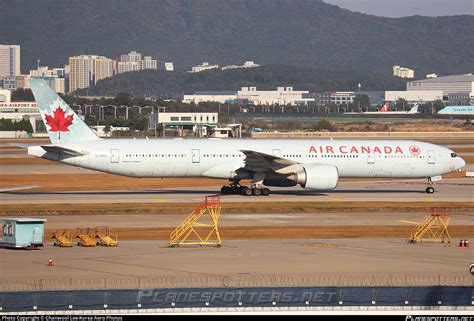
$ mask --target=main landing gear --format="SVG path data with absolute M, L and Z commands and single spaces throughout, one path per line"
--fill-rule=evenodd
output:
M 255 188 L 250 188 L 246 186 L 242 186 L 238 183 L 234 183 L 228 186 L 222 186 L 221 190 L 222 194 L 230 195 L 231 194 L 238 194 L 246 196 L 267 196 L 271 193 L 270 189 L 266 188 L 261 188 L 253 187 Z
M 429 178 L 428 179 L 428 185 L 426 189 L 425 188 L 426 193 L 431 194 L 433 194 L 435 191 L 434 187 L 432 186 L 433 184 L 431 177 Z

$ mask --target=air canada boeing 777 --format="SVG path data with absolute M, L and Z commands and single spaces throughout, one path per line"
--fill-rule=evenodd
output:
M 234 139 L 100 139 L 94 133 L 54 91 L 42 79 L 31 79 L 30 84 L 52 144 L 29 147 L 28 154 L 54 161 L 98 171 L 132 177 L 204 177 L 229 179 L 230 184 L 221 188 L 223 194 L 267 195 L 271 192 L 266 186 L 278 186 L 285 187 L 299 185 L 306 189 L 317 190 L 334 189 L 340 178 L 349 177 L 382 178 L 424 178 L 428 180 L 426 192 L 433 193 L 432 178 L 458 170 L 464 166 L 466 162 L 450 149 L 432 144 L 415 141 L 389 140 L 262 140 Z M 242 186 L 238 183 L 243 179 L 251 179 L 251 186 Z

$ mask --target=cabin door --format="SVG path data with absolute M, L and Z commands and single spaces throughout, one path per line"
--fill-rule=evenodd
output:
M 117 149 L 111 149 L 111 163 L 119 163 L 119 150 Z
M 435 164 L 435 152 L 432 150 L 428 150 L 428 164 Z
M 192 152 L 192 163 L 200 163 L 200 150 L 198 149 L 193 149 Z

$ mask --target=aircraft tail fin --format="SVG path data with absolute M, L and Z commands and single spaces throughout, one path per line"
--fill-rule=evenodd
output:
M 65 103 L 59 95 L 51 89 L 43 79 L 31 79 L 29 83 L 37 104 L 43 121 L 49 135 L 50 139 L 53 144 L 99 140 L 97 136 L 73 110 L 69 105 Z
M 417 102 L 410 110 L 410 111 L 407 113 L 412 114 L 418 113 L 419 104 Z
M 390 107 L 390 103 L 391 103 L 390 101 L 386 101 L 384 105 L 379 111 L 380 112 L 388 112 Z

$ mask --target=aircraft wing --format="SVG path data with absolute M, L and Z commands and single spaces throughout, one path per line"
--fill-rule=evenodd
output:
M 297 162 L 276 156 L 250 150 L 240 150 L 246 156 L 244 160 L 245 164 L 245 168 L 253 171 L 262 172 L 269 170 L 274 171 L 278 173 L 285 174 L 293 171 L 297 167 L 301 167 L 301 164 Z
M 60 153 L 65 154 L 71 156 L 81 156 L 86 154 L 87 153 L 80 152 L 72 149 L 66 148 L 60 146 L 54 145 L 43 145 L 40 147 L 46 151 L 46 152 L 50 152 L 60 154 Z

